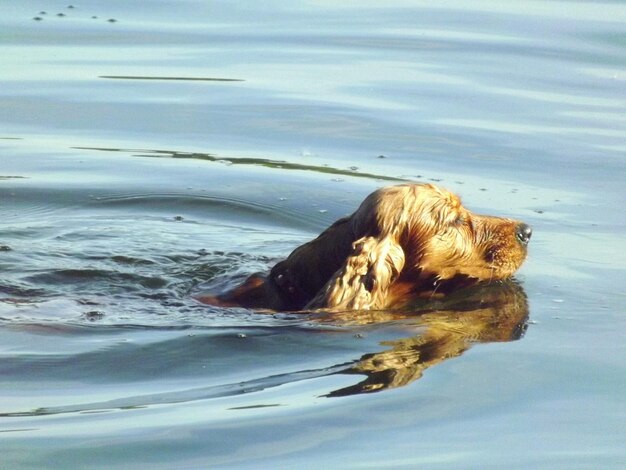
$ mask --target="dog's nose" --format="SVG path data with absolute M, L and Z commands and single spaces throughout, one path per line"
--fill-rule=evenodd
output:
M 524 223 L 520 223 L 516 228 L 516 236 L 519 241 L 524 244 L 528 244 L 532 234 L 532 228 L 528 225 Z

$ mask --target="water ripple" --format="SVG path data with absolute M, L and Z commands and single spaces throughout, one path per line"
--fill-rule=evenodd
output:
M 71 147 L 75 149 L 99 151 L 131 153 L 136 157 L 183 159 L 190 159 L 221 163 L 231 165 L 243 165 L 260 166 L 273 169 L 286 170 L 311 171 L 316 173 L 348 176 L 386 181 L 392 181 L 399 182 L 406 181 L 405 179 L 379 174 L 366 173 L 351 169 L 342 169 L 329 166 L 317 165 L 309 165 L 281 160 L 247 157 L 220 157 L 214 154 L 197 152 L 187 152 L 167 150 L 143 149 L 106 148 L 94 147 Z
M 141 395 L 91 403 L 61 406 L 37 408 L 31 411 L 0 413 L 0 417 L 28 417 L 76 413 L 84 413 L 103 412 L 119 410 L 133 410 L 151 406 L 176 404 L 218 398 L 229 397 L 257 392 L 287 384 L 329 376 L 345 370 L 352 363 L 345 363 L 326 368 L 298 371 L 239 382 L 163 393 Z

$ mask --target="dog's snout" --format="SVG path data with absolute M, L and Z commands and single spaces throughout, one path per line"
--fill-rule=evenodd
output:
M 516 228 L 516 236 L 519 241 L 524 244 L 528 244 L 532 234 L 532 228 L 528 225 L 524 223 L 520 223 Z

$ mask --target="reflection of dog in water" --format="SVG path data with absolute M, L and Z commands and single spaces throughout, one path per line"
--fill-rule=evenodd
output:
M 443 300 L 428 304 L 428 309 L 413 307 L 409 313 L 394 311 L 338 313 L 331 314 L 334 322 L 338 316 L 346 315 L 346 321 L 360 323 L 385 321 L 406 318 L 405 322 L 412 328 L 418 327 L 421 332 L 416 336 L 383 343 L 391 348 L 385 351 L 365 355 L 354 365 L 337 373 L 342 374 L 364 374 L 367 378 L 358 384 L 331 392 L 328 396 L 333 397 L 374 392 L 404 386 L 421 377 L 424 370 L 443 361 L 460 355 L 475 343 L 502 342 L 520 339 L 526 330 L 528 314 L 528 306 L 525 294 L 520 286 L 511 280 L 469 288 Z
M 429 184 L 406 184 L 379 189 L 368 196 L 355 213 L 336 222 L 315 239 L 297 248 L 284 260 L 275 265 L 267 276 L 253 275 L 241 285 L 223 294 L 198 297 L 201 302 L 216 305 L 279 310 L 326 309 L 335 311 L 379 309 L 401 306 L 416 297 L 434 298 L 478 282 L 504 279 L 512 275 L 524 261 L 531 232 L 530 226 L 514 220 L 473 214 L 462 206 L 459 198 L 445 190 Z

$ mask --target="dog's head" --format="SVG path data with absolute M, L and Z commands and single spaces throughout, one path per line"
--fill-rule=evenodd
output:
M 474 214 L 464 207 L 458 197 L 448 191 L 430 184 L 413 185 L 387 187 L 377 191 L 365 200 L 356 217 L 357 231 L 378 237 L 382 235 L 394 239 L 403 249 L 405 256 L 405 269 L 421 272 L 424 277 L 428 275 L 437 280 L 449 280 L 458 276 L 478 280 L 497 280 L 509 277 L 522 265 L 527 253 L 527 247 L 532 232 L 530 226 L 515 220 Z
M 411 252 L 413 246 L 416 252 L 412 258 L 422 272 L 430 273 L 440 280 L 452 279 L 456 276 L 462 276 L 481 281 L 503 279 L 509 277 L 521 266 L 527 255 L 527 246 L 533 230 L 526 224 L 512 219 L 474 214 L 464 207 L 456 195 L 432 185 L 413 186 L 411 193 L 406 199 L 409 221 L 401 243 L 406 251 Z
M 529 225 L 509 219 L 476 215 L 463 207 L 458 197 L 447 191 L 430 184 L 404 184 L 380 189 L 369 195 L 342 227 L 341 233 L 348 233 L 353 241 L 350 251 L 337 250 L 332 258 L 340 264 L 339 268 L 308 304 L 306 308 L 321 308 L 353 310 L 382 308 L 401 303 L 414 295 L 445 294 L 459 288 L 482 281 L 499 280 L 509 277 L 520 267 L 526 256 L 526 250 L 531 234 Z M 338 238 L 331 229 L 310 244 L 309 252 L 314 255 L 320 253 L 320 245 L 334 247 Z

